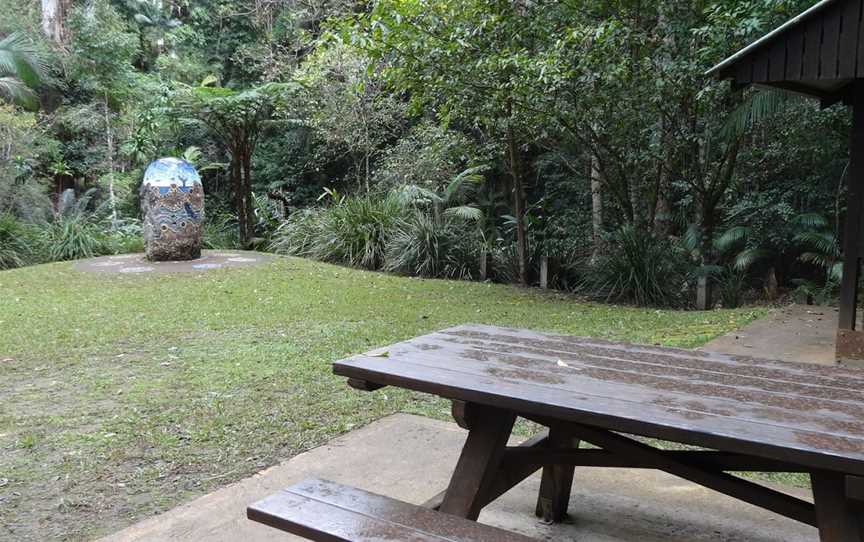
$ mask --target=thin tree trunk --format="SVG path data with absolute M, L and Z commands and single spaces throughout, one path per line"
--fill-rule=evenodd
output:
M 669 158 L 667 156 L 666 163 L 661 168 L 657 188 L 657 196 L 653 222 L 654 232 L 657 236 L 662 237 L 668 236 L 671 230 L 672 219 L 671 212 L 671 208 L 668 197 L 670 186 L 670 175 L 668 167 Z
M 514 210 L 516 219 L 517 255 L 519 271 L 519 283 L 524 286 L 528 286 L 527 251 L 527 243 L 524 219 L 525 215 L 524 189 L 518 145 L 512 126 L 512 120 L 509 120 L 507 128 L 507 136 L 510 170 L 513 181 Z
M 242 165 L 241 167 L 242 156 L 241 151 L 235 150 L 232 154 L 231 173 L 234 195 L 234 202 L 236 215 L 237 215 L 239 239 L 241 246 L 245 246 L 248 233 L 247 234 L 244 190 L 244 182 L 242 176 Z
M 106 142 L 108 158 L 109 186 L 109 207 L 111 211 L 112 227 L 116 225 L 118 217 L 115 191 L 114 186 L 114 174 L 115 170 L 114 157 L 114 149 L 113 132 L 111 126 L 110 113 L 108 103 L 108 95 L 106 90 L 104 97 L 104 112 L 106 135 Z
M 714 264 L 713 246 L 715 210 L 711 204 L 703 202 L 700 211 L 701 215 L 700 220 L 702 228 L 701 250 L 702 266 Z M 710 310 L 713 305 L 712 292 L 712 283 L 710 279 L 707 275 L 699 276 L 697 283 L 696 310 Z
M 592 155 L 590 161 L 590 184 L 592 200 L 592 222 L 593 244 L 593 253 L 595 257 L 601 251 L 603 228 L 604 228 L 603 209 L 603 194 L 602 182 L 599 167 L 599 162 L 596 156 Z
M 242 171 L 238 172 L 241 174 L 240 187 L 238 198 L 238 218 L 241 237 L 240 241 L 243 248 L 250 248 L 254 236 L 253 227 L 253 217 L 254 213 L 252 203 L 251 176 L 251 157 L 249 152 L 244 150 L 241 154 L 241 163 Z
M 656 201 L 653 211 L 653 225 L 654 233 L 660 237 L 667 237 L 671 229 L 671 206 L 668 198 L 671 185 L 671 170 L 673 155 L 671 148 L 672 147 L 669 134 L 669 122 L 661 115 L 658 124 L 661 133 L 660 138 L 662 145 L 662 156 L 660 161 L 656 194 Z M 671 30 L 666 12 L 667 5 L 661 2 L 658 6 L 658 32 L 664 36 L 661 52 L 661 64 L 667 65 L 671 60 L 671 54 L 675 44 L 675 37 Z

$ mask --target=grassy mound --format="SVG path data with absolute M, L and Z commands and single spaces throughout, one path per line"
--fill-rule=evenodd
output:
M 428 397 L 390 389 L 371 394 L 353 391 L 330 373 L 330 363 L 342 357 L 459 323 L 488 323 L 675 346 L 692 347 L 754 319 L 762 311 L 742 310 L 703 313 L 648 310 L 582 303 L 570 296 L 489 284 L 404 278 L 295 259 L 281 259 L 260 267 L 197 274 L 114 276 L 76 272 L 68 262 L 0 272 L 0 481 L 0 536 L 18 540 L 85 539 L 112 531 L 245 476 L 374 419 L 399 410 L 447 418 L 450 406 Z

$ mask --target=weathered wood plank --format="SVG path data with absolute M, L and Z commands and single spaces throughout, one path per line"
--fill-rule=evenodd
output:
M 307 480 L 264 499 L 248 507 L 247 514 L 249 519 L 311 540 L 357 542 L 378 542 L 382 540 L 409 540 L 413 542 L 530 542 L 534 539 L 453 516 L 324 480 Z
M 753 74 L 752 83 L 762 83 L 770 81 L 770 56 L 767 51 L 759 51 L 753 54 Z
M 641 355 L 611 351 L 594 350 L 586 348 L 578 352 L 568 352 L 525 347 L 516 354 L 510 345 L 505 345 L 492 341 L 464 340 L 457 346 L 447 345 L 447 340 L 434 337 L 419 338 L 415 343 L 399 346 L 400 352 L 405 353 L 412 349 L 418 349 L 418 355 L 425 348 L 445 348 L 455 355 L 476 356 L 481 352 L 488 357 L 498 356 L 501 363 L 516 366 L 530 365 L 534 370 L 543 370 L 559 374 L 570 374 L 573 368 L 588 368 L 641 375 L 652 378 L 665 378 L 690 382 L 703 382 L 711 385 L 732 386 L 738 389 L 750 389 L 769 396 L 799 397 L 860 405 L 864 402 L 864 391 L 855 387 L 858 383 L 837 381 L 831 382 L 825 379 L 808 382 L 791 381 L 789 375 L 774 375 L 770 378 L 745 373 L 741 371 L 724 371 L 714 362 L 695 363 L 690 361 L 647 354 Z M 559 360 L 567 365 L 560 367 Z M 622 382 L 628 377 L 622 375 Z
M 748 84 L 753 81 L 753 62 L 751 57 L 747 57 L 736 64 L 735 69 L 735 82 L 740 85 Z
M 816 400 L 793 394 L 769 393 L 754 388 L 688 378 L 657 376 L 636 371 L 624 371 L 584 365 L 579 358 L 538 359 L 453 345 L 447 352 L 447 368 L 477 378 L 490 375 L 536 384 L 545 388 L 555 388 L 562 391 L 577 391 L 593 397 L 621 397 L 638 404 L 655 404 L 685 409 L 699 414 L 711 414 L 734 418 L 743 422 L 769 423 L 775 426 L 816 431 L 857 438 L 864 434 L 864 402 Z M 417 367 L 437 368 L 441 366 L 440 353 L 429 351 L 429 342 L 418 345 L 399 345 L 392 354 L 408 360 Z
M 819 76 L 820 61 L 822 38 L 822 19 L 821 15 L 817 15 L 805 23 L 805 28 L 804 60 L 802 80 L 817 80 Z
M 785 39 L 778 39 L 768 47 L 769 67 L 768 81 L 781 81 L 785 80 L 787 60 L 787 44 Z
M 787 55 L 785 81 L 799 81 L 802 75 L 803 67 L 804 37 L 804 32 L 799 30 L 790 34 L 787 39 Z
M 842 11 L 835 5 L 833 9 L 829 9 L 825 13 L 823 24 L 823 39 L 820 54 L 821 58 L 820 63 L 820 79 L 829 80 L 834 80 L 838 78 L 838 57 L 840 42 L 842 15 Z
M 724 449 L 820 469 L 846 470 L 854 475 L 864 473 L 864 377 L 853 370 L 723 356 L 673 349 L 626 345 L 484 326 L 463 326 L 391 346 L 386 357 L 357 357 L 334 364 L 334 372 L 344 376 L 431 393 L 458 400 L 492 405 L 522 414 L 588 423 L 614 430 L 672 440 L 720 450 Z
M 768 424 L 754 423 L 672 407 L 604 397 L 545 387 L 513 379 L 478 377 L 447 369 L 420 367 L 406 363 L 382 365 L 380 358 L 354 358 L 335 365 L 336 373 L 344 376 L 361 371 L 366 377 L 386 384 L 455 399 L 493 405 L 523 413 L 540 415 L 555 419 L 585 422 L 622 432 L 669 440 L 720 450 L 734 450 L 753 455 L 797 463 L 810 467 L 844 471 L 864 475 L 864 444 L 861 439 L 848 439 L 805 430 L 793 430 Z
M 856 53 L 856 68 L 855 73 L 857 78 L 861 78 L 864 77 L 864 27 L 864 5 L 864 1 L 859 0 L 859 5 L 858 36 Z
M 637 362 L 646 362 L 656 357 L 662 364 L 674 364 L 680 359 L 685 367 L 713 370 L 736 376 L 755 376 L 771 380 L 775 379 L 787 382 L 798 382 L 812 378 L 816 384 L 820 383 L 830 387 L 842 383 L 841 387 L 857 389 L 864 385 L 864 374 L 860 371 L 803 363 L 787 362 L 701 351 L 614 342 L 601 339 L 532 332 L 533 331 L 478 325 L 467 325 L 449 329 L 408 341 L 412 342 L 441 334 L 459 340 L 477 339 L 487 342 L 499 342 L 521 351 L 532 348 L 549 351 L 557 351 L 577 354 L 607 352 L 614 352 L 614 356 Z
M 841 31 L 840 35 L 838 53 L 838 68 L 837 77 L 842 78 L 854 79 L 856 73 L 858 42 L 859 37 L 861 0 L 847 0 L 843 6 Z

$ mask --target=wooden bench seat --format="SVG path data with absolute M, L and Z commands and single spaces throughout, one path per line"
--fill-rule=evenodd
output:
M 310 479 L 283 490 L 247 507 L 247 517 L 252 520 L 315 541 L 375 542 L 390 541 L 421 542 L 538 542 L 534 539 L 419 506 L 399 501 L 325 480 Z

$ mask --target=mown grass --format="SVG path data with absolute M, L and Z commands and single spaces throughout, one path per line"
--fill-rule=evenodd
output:
M 0 272 L 0 478 L 0 540 L 80 540 L 110 532 L 266 467 L 376 418 L 401 410 L 446 419 L 449 405 L 429 397 L 391 389 L 370 394 L 353 391 L 329 372 L 332 360 L 438 329 L 466 322 L 488 323 L 691 348 L 760 316 L 764 311 L 747 309 L 704 313 L 648 310 L 583 303 L 569 296 L 490 284 L 412 279 L 354 270 L 296 259 L 279 259 L 262 267 L 190 274 L 118 276 L 77 272 L 68 262 Z

